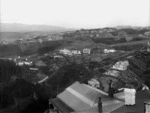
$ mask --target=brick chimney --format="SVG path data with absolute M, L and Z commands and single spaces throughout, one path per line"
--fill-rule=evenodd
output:
M 98 102 L 98 113 L 102 113 L 102 104 L 101 97 L 99 97 Z
M 114 95 L 114 88 L 112 86 L 112 81 L 111 79 L 109 83 L 109 87 L 108 91 L 109 97 L 112 97 L 113 99 Z

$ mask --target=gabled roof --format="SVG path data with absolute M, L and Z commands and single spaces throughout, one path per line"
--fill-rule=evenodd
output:
M 63 107 L 65 104 L 64 108 L 66 108 L 65 106 L 66 106 L 69 108 L 68 111 L 63 111 L 64 113 L 66 112 L 70 112 L 70 109 L 74 111 L 74 113 L 89 113 L 87 112 L 94 113 L 98 113 L 98 107 L 97 109 L 98 101 L 98 97 L 101 97 L 102 99 L 103 107 L 103 111 L 104 113 L 112 111 L 117 108 L 123 105 L 124 103 L 125 102 L 118 100 L 120 99 L 112 98 L 108 97 L 108 94 L 100 90 L 94 88 L 85 84 L 80 84 L 79 82 L 75 82 L 75 83 L 68 87 L 68 88 L 58 95 L 57 94 L 57 99 L 61 101 L 63 103 L 59 103 L 62 105 L 58 105 L 55 107 Z M 57 109 L 61 109 L 63 108 L 59 108 Z M 51 102 L 54 103 L 55 105 L 55 102 Z
M 136 104 L 132 106 L 125 106 L 125 105 L 117 109 L 110 113 L 144 113 L 144 102 L 148 101 L 149 99 L 150 101 L 150 90 L 143 90 L 138 92 L 137 91 L 136 98 Z
M 64 91 L 58 95 L 57 94 L 57 98 L 59 98 L 61 100 L 76 111 L 82 111 L 88 109 L 90 109 L 93 105 L 94 107 L 95 102 L 97 101 L 99 96 L 106 95 L 105 93 L 103 94 L 95 90 L 90 87 L 89 87 L 84 84 L 80 84 L 79 82 L 76 82 L 73 84 Z

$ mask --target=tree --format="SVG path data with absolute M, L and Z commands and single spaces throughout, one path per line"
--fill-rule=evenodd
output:
M 21 74 L 21 68 L 15 64 L 15 62 L 7 60 L 0 60 L 0 82 L 8 82 L 10 80 L 11 76 L 15 75 L 18 76 Z
M 51 90 L 54 92 L 58 93 L 62 91 L 67 87 L 69 86 L 76 81 L 82 82 L 83 83 L 87 83 L 88 80 L 92 78 L 92 76 L 91 72 L 84 67 L 85 66 L 81 64 L 71 63 L 69 64 L 65 64 L 60 67 L 54 74 L 46 83 L 49 87 L 50 85 Z

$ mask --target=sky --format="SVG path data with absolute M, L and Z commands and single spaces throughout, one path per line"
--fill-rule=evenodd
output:
M 70 28 L 94 28 L 109 27 L 122 25 L 139 26 L 150 26 L 150 0 L 0 0 L 0 21 L 6 23 L 13 23 L 34 24 L 38 24 L 51 25 Z

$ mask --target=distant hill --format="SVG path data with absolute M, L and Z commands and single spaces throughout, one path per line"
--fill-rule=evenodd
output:
M 1 25 L 1 32 L 24 32 L 39 31 L 44 31 L 48 32 L 59 31 L 63 31 L 72 30 L 70 29 L 69 29 L 61 27 L 54 26 L 48 25 L 29 25 L 25 24 L 11 23 L 1 23 L 0 27 Z
M 35 35 L 42 35 L 54 33 L 69 31 L 73 30 L 75 29 L 72 29 L 54 26 L 48 25 L 29 25 L 25 24 L 11 23 L 1 23 L 0 26 L 1 27 L 0 32 L 0 42 L 4 40 L 7 41 L 13 41 L 18 39 L 23 38 L 29 37 Z

